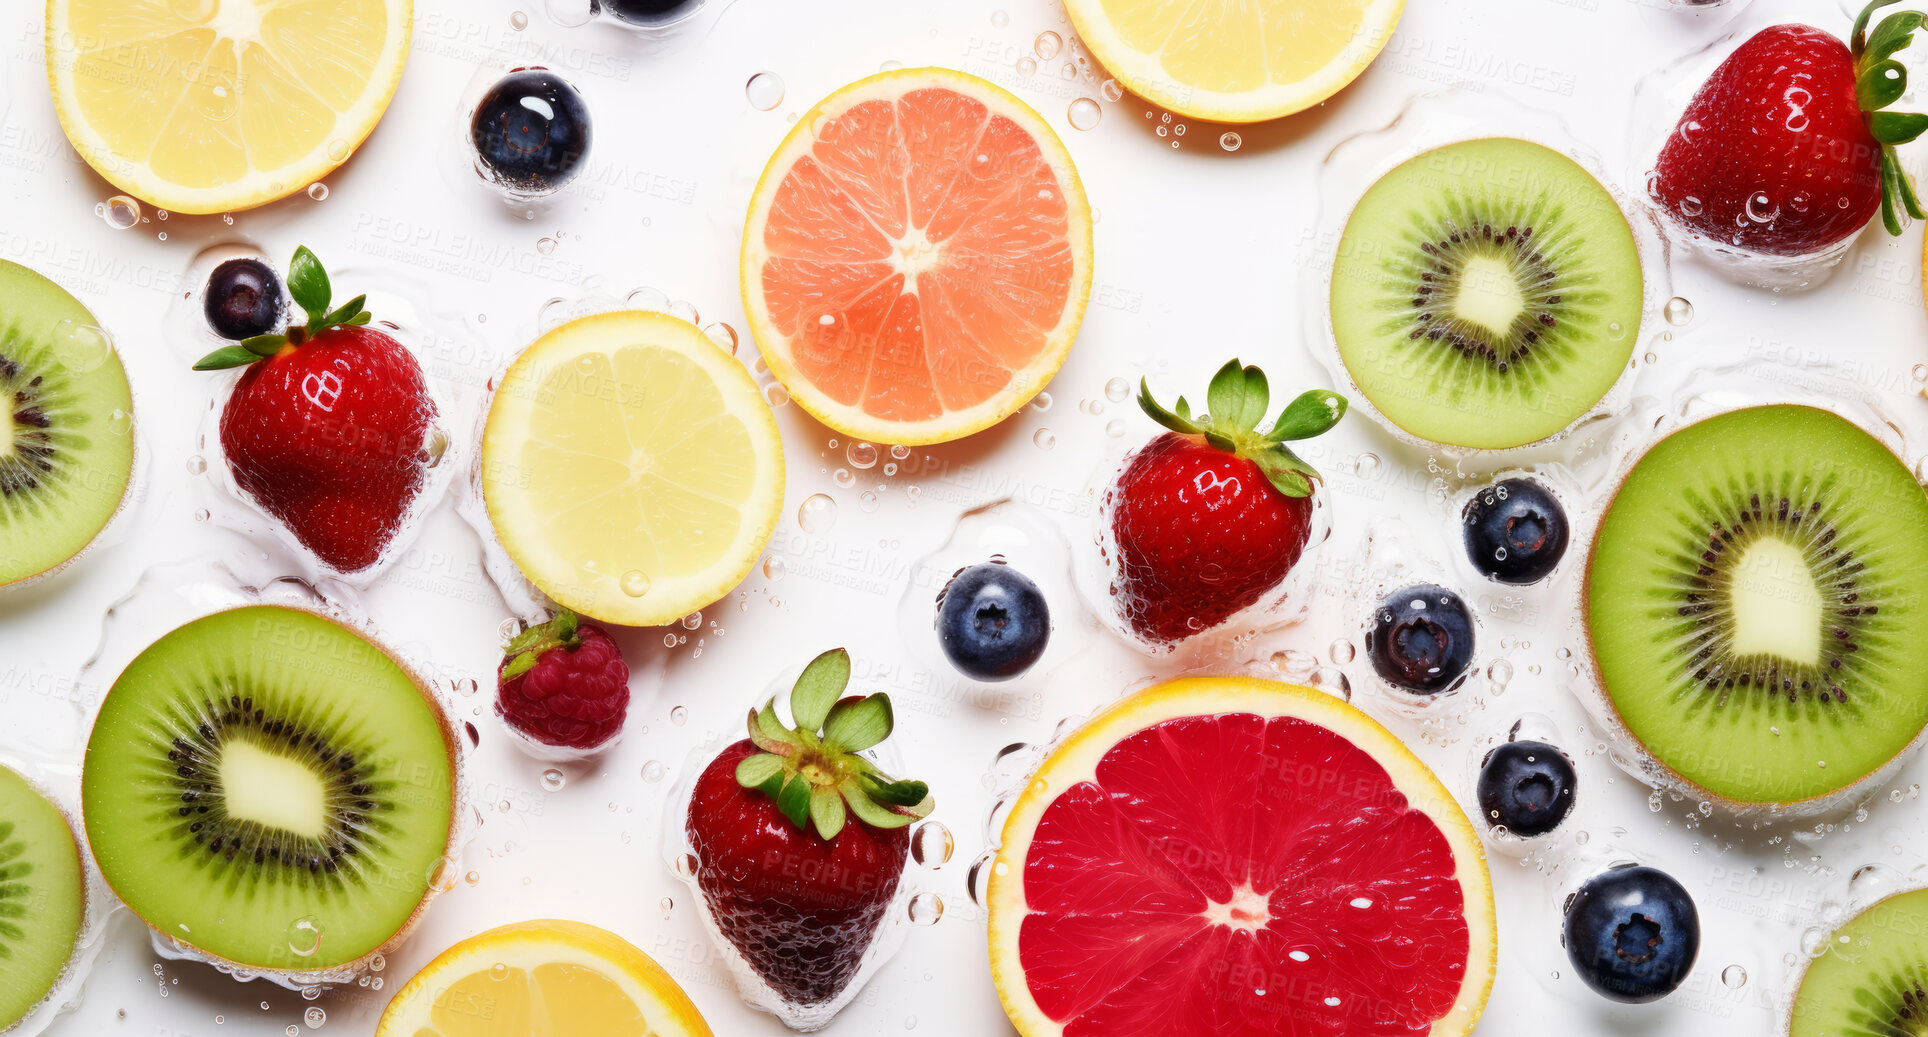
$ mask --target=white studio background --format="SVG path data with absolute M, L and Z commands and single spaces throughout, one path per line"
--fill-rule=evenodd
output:
M 413 54 L 390 112 L 359 154 L 326 179 L 326 200 L 300 195 L 233 218 L 174 216 L 115 231 L 93 212 L 114 191 L 75 157 L 58 128 L 44 81 L 39 0 L 0 0 L 0 254 L 54 277 L 91 307 L 114 336 L 134 382 L 146 475 L 118 541 L 49 583 L 0 600 L 0 751 L 53 739 L 78 759 L 73 699 L 90 709 L 101 689 L 73 684 L 110 606 L 156 565 L 158 580 L 219 579 L 223 561 L 260 555 L 234 534 L 199 521 L 187 466 L 213 384 L 163 339 L 163 318 L 197 252 L 221 241 L 253 241 L 280 262 L 298 243 L 399 293 L 426 286 L 419 308 L 449 315 L 440 371 L 467 369 L 470 389 L 532 337 L 544 302 L 653 287 L 741 330 L 736 260 L 745 204 L 766 157 L 797 115 L 834 89 L 890 63 L 947 65 L 994 79 L 1037 107 L 1070 147 L 1096 212 L 1096 285 L 1077 348 L 1048 391 L 1053 399 L 963 443 L 913 451 L 896 474 L 846 468 L 846 442 L 791 405 L 777 409 L 790 467 L 786 512 L 762 569 L 668 648 L 659 629 L 622 638 L 642 689 L 619 748 L 551 790 L 485 708 L 505 607 L 482 571 L 479 540 L 443 500 L 412 547 L 362 603 L 389 640 L 423 651 L 445 679 L 480 678 L 473 797 L 485 816 L 456 885 L 386 968 L 387 989 L 300 995 L 155 957 L 137 919 L 118 913 L 77 1013 L 54 1024 L 53 1035 L 370 1035 L 388 994 L 439 950 L 486 927 L 533 917 L 582 918 L 614 929 L 668 966 L 722 1035 L 781 1035 L 779 1023 L 741 1007 L 659 845 L 664 802 L 691 751 L 728 732 L 771 681 L 825 647 L 850 647 L 864 688 L 894 693 L 900 750 L 932 784 L 958 849 L 946 866 L 913 877 L 946 903 L 831 1027 L 832 1035 L 1009 1033 L 987 970 L 982 915 L 965 891 L 969 862 L 986 847 L 994 754 L 1007 743 L 1047 741 L 1061 718 L 1088 713 L 1154 674 L 1330 655 L 1352 620 L 1346 573 L 1370 520 L 1401 515 L 1416 553 L 1445 565 L 1469 600 L 1485 609 L 1492 589 L 1469 582 L 1452 513 L 1435 498 L 1425 458 L 1356 414 L 1313 452 L 1329 478 L 1334 529 L 1312 618 L 1210 658 L 1146 659 L 1102 632 L 1062 664 L 991 696 L 931 668 L 903 631 L 927 629 L 931 574 L 915 571 L 971 505 L 1010 495 L 1033 503 L 1077 546 L 1090 543 L 1093 474 L 1155 429 L 1106 384 L 1150 374 L 1165 395 L 1199 394 L 1213 369 L 1233 356 L 1265 366 L 1278 396 L 1329 382 L 1307 345 L 1306 267 L 1325 261 L 1318 210 L 1319 164 L 1338 142 L 1389 123 L 1415 94 L 1445 87 L 1555 112 L 1622 185 L 1637 167 L 1634 84 L 1727 32 L 1799 17 L 1844 35 L 1853 16 L 1834 0 L 1760 0 L 1689 13 L 1657 0 L 1412 0 L 1392 44 L 1355 85 L 1314 111 L 1240 132 L 1242 146 L 1226 152 L 1216 127 L 1109 98 L 1074 46 L 1039 60 L 1040 33 L 1072 34 L 1053 0 L 724 0 L 711 28 L 655 45 L 600 25 L 563 29 L 533 0 L 418 0 Z M 1479 684 L 1428 724 L 1380 714 L 1465 797 L 1482 744 L 1527 712 L 1553 717 L 1582 772 L 1578 827 L 1591 837 L 1564 866 L 1492 855 L 1501 926 L 1500 974 L 1480 1032 L 1498 1037 L 1546 1032 L 1756 1035 L 1775 1030 L 1800 940 L 1863 864 L 1881 862 L 1905 874 L 1923 861 L 1928 804 L 1912 797 L 1928 766 L 1918 760 L 1860 816 L 1754 832 L 1660 797 L 1608 762 L 1573 698 L 1568 617 L 1554 609 L 1483 621 L 1480 666 L 1505 662 L 1510 684 Z M 1892 240 L 1876 228 L 1821 289 L 1783 296 L 1735 288 L 1698 265 L 1675 263 L 1672 291 L 1693 301 L 1694 317 L 1676 328 L 1651 317 L 1637 353 L 1637 391 L 1663 400 L 1704 370 L 1729 367 L 1734 389 L 1772 399 L 1788 387 L 1842 384 L 1881 403 L 1913 436 L 1928 425 L 1915 365 L 1925 360 L 1919 229 Z M 1678 874 L 1701 904 L 1704 948 L 1686 989 L 1655 1007 L 1615 1007 L 1578 988 L 1559 953 L 1552 906 L 1576 868 L 1635 856 Z M 447 173 L 459 102 L 480 68 L 500 62 L 549 64 L 581 85 L 595 117 L 590 181 L 531 222 Z M 816 492 L 836 501 L 835 524 L 806 534 L 797 507 Z M 785 84 L 774 109 L 752 107 L 744 85 L 762 71 Z M 1073 130 L 1066 113 L 1074 98 L 1095 98 L 1103 114 L 1094 128 Z M 1358 688 L 1370 675 L 1362 655 L 1340 667 Z M 1083 624 L 1074 601 L 1053 601 L 1063 624 Z M 1577 559 L 1568 560 L 1558 590 L 1570 594 Z M 907 593 L 926 614 L 899 617 Z

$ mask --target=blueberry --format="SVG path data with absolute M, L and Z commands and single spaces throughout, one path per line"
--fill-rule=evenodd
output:
M 519 192 L 538 194 L 556 190 L 580 172 L 591 142 L 590 118 L 585 100 L 573 85 L 547 69 L 534 68 L 514 70 L 492 86 L 478 105 L 471 124 L 471 139 L 480 165 L 495 182 Z
M 236 341 L 280 331 L 284 305 L 282 283 L 271 266 L 255 258 L 237 258 L 224 261 L 213 270 L 205 292 L 204 310 L 207 323 L 218 336 Z
M 1571 760 L 1558 747 L 1539 741 L 1514 741 L 1501 744 L 1485 756 L 1476 789 L 1480 810 L 1490 825 L 1500 825 L 1516 835 L 1527 837 L 1541 836 L 1557 828 L 1571 812 L 1577 775 Z
M 1563 938 L 1568 956 L 1581 979 L 1596 992 L 1611 1000 L 1629 1003 L 1653 1002 L 1680 987 L 1696 959 L 1700 938 L 1698 914 L 1689 892 L 1671 876 L 1647 866 L 1622 866 L 1589 878 L 1567 904 Z
M 941 646 L 952 664 L 969 678 L 985 681 L 1004 681 L 1023 675 L 1043 654 L 1050 635 L 1050 616 L 1045 598 L 1036 583 L 1003 562 L 987 562 L 960 569 L 940 595 L 937 605 L 936 626 Z
M 1476 493 L 1463 510 L 1465 547 L 1474 567 L 1484 575 L 1502 584 L 1523 585 L 1541 581 L 1555 569 L 1569 544 L 1569 524 L 1564 510 L 1553 493 L 1534 480 L 1516 478 L 1503 480 Z
M 599 9 L 609 12 L 616 18 L 628 24 L 646 26 L 664 25 L 677 20 L 702 5 L 703 0 L 597 0 Z
M 1414 585 L 1388 597 L 1375 612 L 1373 623 L 1366 636 L 1367 649 L 1377 675 L 1396 687 L 1423 694 L 1433 694 L 1456 686 L 1472 661 L 1474 650 L 1474 621 L 1461 597 L 1437 585 Z

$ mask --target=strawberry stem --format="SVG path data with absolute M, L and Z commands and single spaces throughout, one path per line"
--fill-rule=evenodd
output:
M 1270 388 L 1264 374 L 1257 367 L 1243 366 L 1235 358 L 1219 370 L 1209 383 L 1207 398 L 1209 413 L 1193 416 L 1188 402 L 1182 395 L 1169 410 L 1154 400 L 1147 381 L 1142 378 L 1138 404 L 1156 423 L 1181 435 L 1202 436 L 1212 447 L 1255 462 L 1276 490 L 1287 497 L 1309 497 L 1313 482 L 1322 480 L 1318 472 L 1287 447 L 1286 443 L 1315 437 L 1333 428 L 1347 411 L 1347 399 L 1331 390 L 1310 390 L 1299 395 L 1281 411 L 1269 432 L 1258 432 L 1270 402 Z
M 1914 32 L 1925 24 L 1922 12 L 1902 11 L 1887 15 L 1869 31 L 1869 25 L 1875 12 L 1900 0 L 1874 0 L 1856 17 L 1849 47 L 1855 62 L 1857 103 L 1863 111 L 1867 127 L 1881 149 L 1879 164 L 1882 223 L 1892 236 L 1903 233 L 1902 212 L 1917 219 L 1925 218 L 1923 209 L 1895 147 L 1914 140 L 1928 130 L 1928 115 L 1886 111 L 1907 89 L 1907 67 L 1892 56 L 1911 45 Z

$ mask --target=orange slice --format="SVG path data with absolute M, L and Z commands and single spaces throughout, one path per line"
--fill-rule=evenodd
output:
M 820 421 L 852 437 L 912 446 L 953 440 L 1000 422 L 1036 394 L 1064 362 L 1082 318 L 1091 285 L 1091 212 L 1070 157 L 1043 118 L 1017 98 L 982 79 L 949 70 L 924 68 L 886 72 L 845 86 L 800 119 L 770 159 L 751 201 L 742 252 L 742 292 L 750 327 L 767 364 L 797 402 Z
M 1008 1014 L 1023 1037 L 1164 1037 L 1178 1033 L 1235 1037 L 1455 1037 L 1471 1032 L 1486 1002 L 1495 966 L 1495 915 L 1485 855 L 1464 812 L 1428 768 L 1377 722 L 1328 694 L 1248 677 L 1174 680 L 1126 699 L 1074 733 L 1041 763 L 1009 815 L 990 881 L 988 941 L 992 974 Z

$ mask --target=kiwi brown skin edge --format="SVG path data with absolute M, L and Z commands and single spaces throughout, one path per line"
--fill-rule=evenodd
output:
M 1608 722 L 1616 737 L 1641 748 L 1643 758 L 1635 776 L 1652 785 L 1643 772 L 1658 772 L 1669 791 L 1680 791 L 1738 818 L 1805 818 L 1847 812 L 1866 791 L 1888 781 L 1928 739 L 1928 727 L 1889 758 L 1857 781 L 1828 793 L 1791 802 L 1737 800 L 1717 794 L 1684 776 L 1650 753 L 1625 723 L 1600 677 L 1602 670 L 1592 639 L 1591 588 L 1600 527 L 1620 495 L 1629 476 L 1648 452 L 1643 449 L 1618 475 L 1611 495 L 1588 531 L 1587 553 L 1579 588 L 1579 609 L 1593 694 L 1604 711 L 1600 718 Z M 1720 415 L 1759 405 L 1729 408 L 1669 431 L 1668 436 Z M 1801 404 L 1773 404 L 1818 411 L 1840 417 L 1817 407 Z M 1883 442 L 1882 446 L 1893 455 L 1893 449 Z M 1648 451 L 1664 439 L 1648 445 Z
M 191 939 L 147 925 L 155 939 L 224 972 L 261 978 L 292 989 L 312 985 L 346 982 L 367 969 L 373 958 L 392 954 L 418 925 L 437 892 L 432 883 L 408 918 L 389 939 L 360 957 L 316 971 L 264 968 L 227 959 L 196 946 Z M 461 744 L 444 704 L 430 690 L 431 684 L 408 662 L 371 633 L 325 610 L 287 603 L 250 603 L 182 619 L 174 629 L 205 617 L 242 608 L 269 607 L 310 614 L 361 639 L 387 658 L 405 675 L 437 719 L 449 764 L 448 780 L 452 791 L 449 828 L 444 834 L 444 858 L 452 857 L 464 802 L 460 796 Z M 97 860 L 94 869 L 118 899 L 120 895 Z M 85 831 L 84 814 L 80 819 L 80 831 Z

